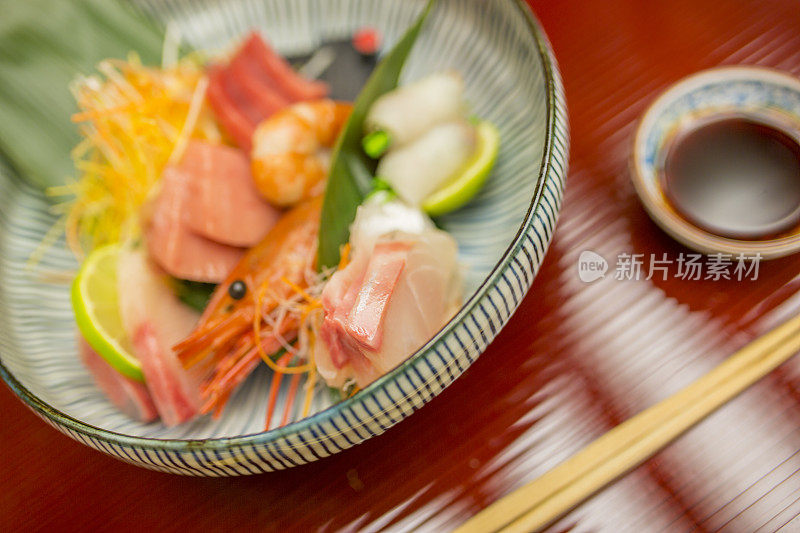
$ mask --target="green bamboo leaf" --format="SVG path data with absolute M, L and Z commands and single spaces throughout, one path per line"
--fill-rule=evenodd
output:
M 209 283 L 196 282 L 192 281 L 175 279 L 173 286 L 178 299 L 188 306 L 199 312 L 203 312 L 206 308 L 217 285 Z
M 318 267 L 322 269 L 337 265 L 340 259 L 340 247 L 348 242 L 350 226 L 354 220 L 357 208 L 371 189 L 376 162 L 365 154 L 362 148 L 363 124 L 369 109 L 377 98 L 397 87 L 399 78 L 406 60 L 412 49 L 423 25 L 436 0 L 430 0 L 415 23 L 389 53 L 378 64 L 356 100 L 352 113 L 341 134 L 334 151 L 322 209 L 318 249 Z
M 79 142 L 78 130 L 69 117 L 77 110 L 68 86 L 77 74 L 92 74 L 98 62 L 106 58 L 126 58 L 131 51 L 137 52 L 145 64 L 159 64 L 164 34 L 154 23 L 133 11 L 131 7 L 115 0 L 26 0 L 22 1 L 0 1 L 0 132 L 0 154 L 25 180 L 42 189 L 61 184 L 74 173 L 69 151 Z

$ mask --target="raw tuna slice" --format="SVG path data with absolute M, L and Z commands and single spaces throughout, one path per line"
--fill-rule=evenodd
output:
M 188 185 L 191 201 L 187 203 L 187 224 L 195 233 L 217 242 L 234 246 L 252 247 L 262 240 L 279 218 L 280 212 L 262 199 L 255 186 L 251 173 L 249 159 L 240 149 L 197 141 L 190 141 L 179 169 L 189 175 Z
M 290 101 L 280 93 L 275 85 L 259 71 L 259 66 L 244 54 L 239 54 L 231 60 L 227 72 L 238 82 L 242 90 L 253 104 L 261 113 L 265 119 L 277 111 L 289 105 Z
M 311 100 L 326 97 L 329 87 L 323 82 L 305 79 L 292 69 L 290 64 L 278 54 L 262 39 L 258 33 L 254 32 L 247 38 L 238 54 L 246 56 L 256 63 L 262 72 L 264 72 L 285 97 L 292 101 Z
M 434 227 L 430 221 L 420 224 L 416 210 L 407 211 L 403 204 L 390 202 L 379 206 L 369 203 L 360 207 L 351 232 L 352 260 L 347 266 L 333 275 L 323 291 L 321 299 L 325 317 L 318 329 L 320 342 L 315 344 L 315 360 L 320 373 L 330 386 L 341 387 L 350 380 L 362 388 L 405 360 L 433 336 L 456 311 L 460 298 L 456 243 L 450 235 Z M 382 228 L 382 234 L 376 235 L 377 228 Z M 419 231 L 412 233 L 405 231 L 413 228 Z M 392 212 L 392 220 L 385 216 Z
M 173 166 L 165 169 L 161 182 L 161 190 L 152 207 L 151 217 L 146 232 L 146 239 L 150 254 L 163 269 L 174 277 L 196 281 L 218 283 L 225 279 L 244 253 L 243 249 L 221 244 L 196 234 L 188 227 L 189 203 L 194 201 L 189 194 L 189 183 L 193 176 L 181 166 Z M 226 206 L 221 208 L 230 209 Z
M 150 263 L 142 250 L 121 252 L 118 261 L 118 285 L 120 309 L 123 324 L 131 339 L 135 353 L 141 363 L 146 383 L 162 421 L 170 427 L 189 420 L 198 414 L 200 407 L 200 385 L 207 369 L 199 368 L 190 372 L 183 368 L 171 347 L 190 333 L 199 319 L 199 315 L 179 301 L 170 286 L 167 276 Z
M 206 96 L 215 116 L 221 124 L 225 131 L 239 147 L 249 152 L 252 144 L 252 137 L 257 125 L 257 121 L 251 120 L 241 108 L 239 104 L 233 100 L 225 89 L 223 81 L 223 77 L 227 75 L 222 67 L 216 66 L 209 69 L 209 84 L 206 92 Z
M 79 336 L 78 343 L 79 354 L 85 366 L 89 370 L 98 386 L 112 403 L 122 412 L 134 419 L 143 422 L 149 422 L 155 420 L 158 416 L 158 412 L 145 384 L 138 382 L 120 374 L 101 357 L 93 349 L 83 338 Z
M 279 55 L 270 48 L 255 31 L 245 41 L 227 65 L 215 65 L 209 71 L 209 85 L 206 95 L 214 114 L 226 132 L 243 150 L 250 152 L 252 145 L 252 135 L 257 125 L 277 111 L 294 102 L 324 98 L 330 91 L 326 83 L 304 79 Z

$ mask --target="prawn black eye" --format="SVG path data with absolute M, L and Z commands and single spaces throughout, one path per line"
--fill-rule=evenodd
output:
M 235 280 L 229 285 L 228 292 L 231 298 L 238 300 L 242 299 L 245 295 L 247 291 L 247 287 L 242 280 Z

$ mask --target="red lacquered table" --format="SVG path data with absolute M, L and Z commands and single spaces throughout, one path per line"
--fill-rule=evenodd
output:
M 681 0 L 645 2 L 638 0 L 532 0 L 532 5 L 552 41 L 563 75 L 571 118 L 572 156 L 565 204 L 553 245 L 528 297 L 502 334 L 463 377 L 421 411 L 383 435 L 336 456 L 284 472 L 234 479 L 195 479 L 150 472 L 111 459 L 74 442 L 38 420 L 6 387 L 0 387 L 0 530 L 341 530 L 438 530 L 451 528 L 513 489 L 543 473 L 616 424 L 689 383 L 746 342 L 787 316 L 800 312 L 800 263 L 797 256 L 760 265 L 758 280 L 682 280 L 674 263 L 666 279 L 615 280 L 613 267 L 622 253 L 652 255 L 675 262 L 686 251 L 657 229 L 640 207 L 627 177 L 627 158 L 636 119 L 659 91 L 685 75 L 714 65 L 743 63 L 773 66 L 800 76 L 800 4 L 795 0 Z M 655 457 L 572 512 L 554 528 L 590 531 L 800 530 L 800 361 L 790 361 Z M 578 279 L 578 255 L 589 249 L 608 259 L 612 269 L 604 279 L 587 285 Z

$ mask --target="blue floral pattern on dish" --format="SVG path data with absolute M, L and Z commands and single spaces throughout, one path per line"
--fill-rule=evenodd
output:
M 800 92 L 784 85 L 763 80 L 747 79 L 732 79 L 727 76 L 721 76 L 718 80 L 707 83 L 679 96 L 664 107 L 654 125 L 648 133 L 644 147 L 644 154 L 638 154 L 646 166 L 648 171 L 655 172 L 661 152 L 671 133 L 683 122 L 702 116 L 724 112 L 765 114 L 770 113 L 791 117 L 800 123 Z

